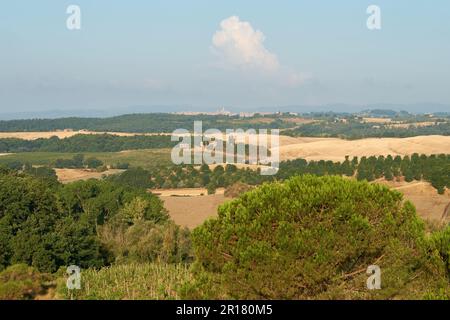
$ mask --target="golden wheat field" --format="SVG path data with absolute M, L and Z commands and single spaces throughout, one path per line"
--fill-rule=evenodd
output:
M 101 179 L 102 177 L 123 172 L 125 170 L 115 169 L 110 169 L 106 171 L 102 172 L 98 172 L 93 170 L 83 169 L 62 169 L 54 168 L 57 175 L 58 179 L 61 183 L 67 183 L 74 182 L 80 180 L 97 179 Z
M 434 154 L 450 154 L 450 136 L 422 136 L 407 138 L 371 138 L 355 140 L 345 140 L 337 138 L 296 138 L 280 136 L 280 145 L 279 152 L 281 160 L 287 160 L 299 158 L 303 158 L 307 160 L 323 160 L 342 161 L 346 155 L 353 157 L 389 155 L 395 156 L 399 155 L 401 156 L 410 155 L 416 153 L 429 155 Z

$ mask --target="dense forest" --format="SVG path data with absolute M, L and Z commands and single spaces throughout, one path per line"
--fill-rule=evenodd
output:
M 170 188 L 207 187 L 212 194 L 216 188 L 229 186 L 237 182 L 253 185 L 258 185 L 264 182 L 276 180 L 284 180 L 296 175 L 313 174 L 318 176 L 329 175 L 337 175 L 354 176 L 359 180 L 373 181 L 380 178 L 385 178 L 386 180 L 403 179 L 408 182 L 415 180 L 424 180 L 429 182 L 436 188 L 439 193 L 443 193 L 446 187 L 450 189 L 450 155 L 434 155 L 430 156 L 415 154 L 411 156 L 400 157 L 384 156 L 375 157 L 349 158 L 342 162 L 322 161 L 308 161 L 301 159 L 281 162 L 278 173 L 273 176 L 263 176 L 250 169 L 238 168 L 234 165 L 218 166 L 211 170 L 207 164 L 197 168 L 191 165 L 160 167 L 148 171 L 140 168 L 132 168 L 119 175 L 109 177 L 109 180 L 122 184 L 146 188 Z

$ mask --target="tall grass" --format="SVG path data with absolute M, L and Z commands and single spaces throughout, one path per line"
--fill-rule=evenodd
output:
M 58 296 L 63 299 L 98 300 L 145 300 L 180 299 L 176 289 L 185 283 L 193 280 L 193 277 L 189 270 L 189 266 L 182 264 L 171 264 L 150 263 L 146 264 L 134 264 L 116 265 L 98 270 L 89 269 L 81 272 L 81 290 L 68 290 L 66 287 L 65 279 L 60 279 L 58 286 Z

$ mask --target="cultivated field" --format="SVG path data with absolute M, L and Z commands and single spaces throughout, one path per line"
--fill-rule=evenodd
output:
M 225 197 L 223 194 L 213 194 L 215 195 L 193 196 L 188 197 L 172 196 L 160 196 L 160 199 L 164 202 L 164 206 L 168 211 L 171 218 L 179 225 L 192 229 L 203 223 L 208 218 L 216 216 L 219 205 L 230 199 Z
M 112 169 L 102 172 L 97 172 L 92 170 L 82 169 L 60 169 L 54 168 L 55 171 L 58 177 L 58 180 L 62 183 L 67 183 L 74 182 L 80 180 L 96 179 L 100 179 L 106 176 L 120 173 L 124 171 L 119 169 Z
M 396 156 L 397 155 L 403 156 L 415 153 L 430 155 L 431 154 L 450 154 L 450 136 L 421 136 L 406 138 L 370 138 L 355 140 L 347 140 L 336 138 L 327 138 L 291 137 L 281 135 L 279 148 L 280 160 L 289 160 L 299 158 L 303 158 L 307 160 L 325 160 L 340 161 L 344 160 L 346 155 L 353 157 L 388 155 Z M 83 130 L 79 131 L 34 132 L 0 132 L 0 138 L 18 138 L 31 140 L 41 138 L 48 138 L 55 136 L 62 138 L 66 138 L 78 134 L 110 134 L 122 136 L 145 135 L 155 135 L 155 133 L 143 133 L 103 132 L 95 132 Z M 139 152 L 138 157 L 148 152 L 155 152 L 152 150 L 139 150 L 137 151 L 128 151 L 117 153 L 117 158 L 127 158 L 126 154 L 132 154 L 131 159 Z M 167 149 L 167 159 L 169 156 L 171 150 Z M 246 144 L 252 140 L 247 137 Z M 232 135 L 237 138 L 238 134 Z
M 198 188 L 187 188 L 183 189 L 172 189 L 154 190 L 153 192 L 159 195 L 162 200 L 172 219 L 178 224 L 192 229 L 203 223 L 206 219 L 217 216 L 217 210 L 219 206 L 226 201 L 233 200 L 223 195 L 223 189 L 219 189 L 218 194 L 210 195 L 206 195 L 206 189 Z M 450 190 L 443 195 L 439 195 L 433 187 L 428 182 L 414 182 L 410 183 L 402 182 L 389 182 L 381 180 L 376 182 L 384 184 L 403 193 L 406 199 L 410 201 L 415 205 L 418 215 L 425 220 L 436 223 L 443 223 L 450 222 L 450 213 L 445 214 L 446 209 L 450 202 Z

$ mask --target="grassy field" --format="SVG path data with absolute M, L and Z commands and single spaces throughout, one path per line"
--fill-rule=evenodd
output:
M 134 264 L 118 265 L 97 270 L 89 269 L 81 272 L 81 290 L 76 290 L 70 291 L 66 289 L 65 281 L 60 281 L 58 292 L 59 298 L 68 299 L 91 300 L 159 300 L 178 299 L 180 298 L 177 291 L 183 284 L 194 279 L 188 266 L 180 264 L 176 265 L 170 264 L 148 263 L 146 264 Z
M 151 168 L 163 164 L 170 164 L 170 149 L 150 149 L 146 150 L 134 150 L 118 152 L 83 153 L 86 158 L 93 157 L 97 158 L 104 162 L 107 165 L 114 165 L 118 163 L 128 163 L 132 166 L 135 167 L 139 166 L 145 168 Z M 27 162 L 31 163 L 34 165 L 49 165 L 57 159 L 71 159 L 76 153 L 64 153 L 42 152 L 30 152 L 28 153 L 19 153 L 0 156 L 0 165 L 9 163 L 14 161 Z

